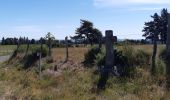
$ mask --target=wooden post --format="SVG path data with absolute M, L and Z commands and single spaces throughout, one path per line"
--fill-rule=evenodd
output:
M 158 33 L 156 29 L 156 32 L 154 34 L 154 41 L 153 48 L 152 59 L 151 72 L 152 75 L 155 75 L 156 71 L 156 63 L 155 65 L 156 61 L 156 57 L 157 51 L 157 47 Z
M 27 36 L 27 47 L 25 55 L 25 57 L 28 53 L 29 47 L 30 46 L 30 42 Z
M 39 76 L 41 80 L 41 69 L 42 71 L 41 64 L 41 53 L 39 52 L 38 51 L 37 56 L 39 56 L 39 65 L 38 63 L 39 71 Z
M 99 36 L 99 49 L 103 48 L 102 47 L 102 36 Z
M 166 48 L 167 50 L 167 58 L 170 58 L 170 14 L 168 14 L 168 25 L 167 38 Z M 169 71 L 169 76 L 170 74 L 170 69 Z M 170 68 L 170 67 L 168 68 L 169 70 Z
M 20 37 L 18 40 L 16 52 L 17 50 L 17 53 L 20 46 Z
M 69 61 L 68 60 L 68 37 L 65 37 L 65 41 L 66 49 L 66 55 L 65 62 Z
M 41 53 L 42 55 L 43 43 L 43 39 L 42 36 L 40 41 L 41 43 Z
M 170 15 L 168 12 L 168 23 L 167 36 L 166 48 L 167 54 L 167 58 L 166 61 L 167 59 L 166 64 L 166 69 L 167 83 L 167 87 L 169 91 L 170 87 Z

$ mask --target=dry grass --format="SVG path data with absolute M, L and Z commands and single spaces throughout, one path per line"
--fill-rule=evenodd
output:
M 7 55 L 11 54 L 16 47 L 16 45 L 0 45 L 0 56 Z
M 49 73 L 48 71 L 44 71 L 40 81 L 38 74 L 33 69 L 30 71 L 19 70 L 13 65 L 9 68 L 0 68 L 0 99 L 9 100 L 13 99 L 22 100 L 79 100 L 158 100 L 162 99 L 167 100 L 169 99 L 169 94 L 165 97 L 165 92 L 163 84 L 164 83 L 164 79 L 160 77 L 157 77 L 153 79 L 150 75 L 148 70 L 142 69 L 138 69 L 138 74 L 135 79 L 130 79 L 127 81 L 123 78 L 112 77 L 108 81 L 106 90 L 99 92 L 98 93 L 96 87 L 99 77 L 98 75 L 93 73 L 95 69 L 91 69 L 81 68 L 83 67 L 81 63 L 84 59 L 84 55 L 88 50 L 88 48 L 69 48 L 69 61 L 61 66 L 64 67 L 71 67 L 69 66 L 76 67 L 76 70 L 64 69 L 60 72 Z M 53 48 L 52 58 L 56 61 L 55 64 L 57 64 L 65 60 L 65 48 Z M 137 49 L 148 50 L 148 52 L 152 52 L 152 47 L 149 45 L 144 45 L 140 46 L 135 44 L 134 48 Z M 161 84 L 158 83 L 163 81 L 163 83 Z M 159 48 L 163 48 L 160 45 Z M 56 75 L 55 73 L 61 73 Z
M 76 62 L 80 62 L 79 63 L 83 61 L 84 59 L 84 55 L 88 50 L 88 48 L 70 48 L 68 49 L 69 55 L 69 60 Z M 54 48 L 53 51 L 52 56 L 53 58 L 56 62 L 65 61 L 66 53 L 66 49 L 64 48 Z

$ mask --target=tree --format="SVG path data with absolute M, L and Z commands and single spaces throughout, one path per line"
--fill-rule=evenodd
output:
M 77 35 L 73 36 L 77 38 L 77 39 L 81 39 L 85 38 L 86 39 L 90 42 L 91 46 L 93 45 L 93 42 L 94 44 L 96 40 L 99 41 L 99 37 L 102 36 L 102 33 L 97 29 L 93 27 L 93 23 L 89 21 L 85 20 L 82 20 L 80 21 L 81 25 L 79 28 L 78 27 L 75 34 Z
M 167 34 L 168 19 L 167 17 L 168 13 L 167 9 L 163 8 L 165 9 L 162 9 L 160 17 L 157 13 L 156 13 L 159 17 L 159 24 L 157 24 L 155 25 L 159 25 L 155 27 L 160 27 L 158 28 L 159 34 L 157 34 L 161 37 L 159 38 L 163 45 L 164 44 L 166 43 L 167 36 L 166 32 Z M 153 34 L 155 24 L 154 24 L 155 23 L 154 20 L 152 21 L 147 22 L 146 21 L 145 26 L 143 30 L 144 34 L 142 35 L 147 38 L 145 39 L 149 39 L 152 40 L 153 43 L 154 39 L 154 32 Z M 152 18 L 154 17 L 152 16 L 151 16 Z
M 31 43 L 30 41 L 31 44 L 35 44 L 36 40 L 35 42 L 35 39 L 31 39 Z
M 102 32 L 96 28 L 94 28 L 92 32 L 93 32 L 92 36 L 93 34 L 93 40 L 94 42 L 99 44 L 99 48 L 103 47 L 102 46 Z
M 5 43 L 5 38 L 3 36 L 1 43 L 1 45 L 4 45 Z
M 152 21 L 148 22 L 145 22 L 144 26 L 145 24 L 145 26 L 143 30 L 142 31 L 144 32 L 143 36 L 147 38 L 145 39 L 150 39 L 153 43 L 154 35 L 154 22 Z
M 168 14 L 168 19 L 169 17 L 168 22 L 168 27 L 167 36 L 166 49 L 166 77 L 167 81 L 166 79 L 167 83 L 167 89 L 170 90 L 170 14 Z
M 27 42 L 27 46 L 25 56 L 28 54 L 29 46 L 30 46 L 30 42 L 28 38 L 28 36 L 26 40 Z
M 55 39 L 53 35 L 49 32 L 48 32 L 45 38 L 47 41 L 47 43 L 46 43 L 49 49 L 49 56 L 51 56 L 51 51 L 53 40 Z
M 160 31 L 160 36 L 162 44 L 166 44 L 167 36 L 167 31 L 168 23 L 168 19 L 167 15 L 168 17 L 168 13 L 167 9 L 164 8 L 161 12 L 161 20 L 160 18 L 161 22 Z
M 146 36 L 148 38 L 152 38 L 154 45 L 153 43 L 153 47 L 152 62 L 151 71 L 152 75 L 154 75 L 156 71 L 155 61 L 157 52 L 157 42 L 159 39 L 159 37 L 158 37 L 161 32 L 160 25 L 161 27 L 161 17 L 156 13 L 152 16 L 151 16 L 153 19 L 154 20 L 146 23 L 145 22 L 145 26 L 143 32 L 145 32 L 144 36 Z

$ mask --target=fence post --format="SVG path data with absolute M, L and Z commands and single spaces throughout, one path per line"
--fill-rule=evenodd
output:
M 69 61 L 68 60 L 68 37 L 66 35 L 65 39 L 66 51 L 66 55 L 65 62 Z
M 41 52 L 38 52 L 37 55 L 39 58 L 39 65 L 38 63 L 39 71 L 39 76 L 41 80 L 41 69 L 42 71 L 41 64 Z

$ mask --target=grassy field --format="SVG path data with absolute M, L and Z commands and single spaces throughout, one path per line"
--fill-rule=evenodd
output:
M 11 54 L 16 47 L 16 45 L 0 45 L 0 56 L 9 55 Z
M 106 87 L 106 89 L 102 91 L 97 89 L 97 84 L 99 79 L 99 75 L 96 72 L 95 68 L 89 69 L 91 68 L 85 68 L 82 63 L 84 60 L 84 55 L 88 50 L 88 48 L 69 48 L 69 59 L 67 63 L 63 63 L 65 59 L 65 48 L 54 48 L 53 51 L 52 56 L 54 60 L 54 63 L 47 65 L 52 67 L 57 65 L 57 71 L 53 71 L 53 69 L 47 69 L 43 71 L 42 75 L 42 79 L 40 79 L 37 73 L 34 69 L 26 70 L 18 70 L 17 64 L 9 65 L 5 63 L 1 65 L 0 70 L 0 100 L 168 100 L 170 97 L 170 95 L 166 95 L 164 76 L 151 77 L 149 70 L 138 68 L 138 72 L 137 76 L 133 79 L 122 78 L 118 77 L 113 77 L 108 80 Z M 152 45 L 133 45 L 132 47 L 135 49 L 141 49 L 151 53 L 152 51 Z M 159 51 L 165 47 L 160 45 L 158 48 Z M 120 46 L 116 48 L 121 48 Z

